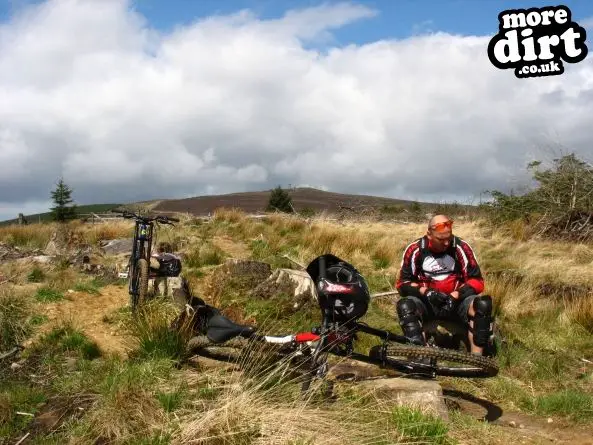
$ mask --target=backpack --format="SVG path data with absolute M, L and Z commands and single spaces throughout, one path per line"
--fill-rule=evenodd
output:
M 179 257 L 173 254 L 169 253 L 161 253 L 155 256 L 156 260 L 159 262 L 158 275 L 166 277 L 177 277 L 181 273 L 182 267 L 181 261 Z

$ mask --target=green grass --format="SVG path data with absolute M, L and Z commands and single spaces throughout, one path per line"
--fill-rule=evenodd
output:
M 97 286 L 96 282 L 90 281 L 92 282 L 80 281 L 75 284 L 73 291 L 74 291 L 87 293 L 93 295 L 100 295 L 101 293 L 99 289 L 99 286 Z
M 63 326 L 55 328 L 43 337 L 43 343 L 51 349 L 67 354 L 73 354 L 87 360 L 92 360 L 101 356 L 101 352 L 97 344 L 89 339 L 85 334 L 77 330 L 69 324 L 64 324 Z
M 38 267 L 34 267 L 31 271 L 27 276 L 27 280 L 32 283 L 39 283 L 44 281 L 46 277 L 46 275 L 43 270 Z
M 545 416 L 554 415 L 559 415 L 564 416 L 574 421 L 585 422 L 593 420 L 593 396 L 589 394 L 572 389 L 558 391 L 543 395 L 540 395 L 531 400 L 526 404 L 525 408 L 537 414 Z
M 47 303 L 56 302 L 64 299 L 64 294 L 58 290 L 47 287 L 42 288 L 38 289 L 35 295 L 36 300 L 42 302 Z
M 391 416 L 397 430 L 401 432 L 405 443 L 420 443 L 440 445 L 446 445 L 455 443 L 448 437 L 449 427 L 444 421 L 439 418 L 424 414 L 418 410 L 402 406 L 392 410 Z

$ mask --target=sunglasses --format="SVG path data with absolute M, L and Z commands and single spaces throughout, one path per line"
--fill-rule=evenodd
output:
M 438 232 L 444 231 L 453 227 L 453 220 L 449 221 L 437 223 L 431 226 L 431 229 Z

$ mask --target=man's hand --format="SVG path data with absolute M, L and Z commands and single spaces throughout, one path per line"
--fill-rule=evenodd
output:
M 439 308 L 446 304 L 449 298 L 451 298 L 448 294 L 437 291 L 433 289 L 429 289 L 425 294 L 425 295 L 431 304 Z

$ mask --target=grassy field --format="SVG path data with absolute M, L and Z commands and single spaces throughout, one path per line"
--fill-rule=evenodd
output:
M 517 440 L 517 430 L 490 425 L 462 412 L 452 412 L 448 423 L 421 411 L 391 405 L 346 383 L 337 402 L 300 401 L 297 384 L 278 378 L 279 367 L 251 373 L 240 373 L 189 361 L 184 352 L 184 336 L 166 329 L 177 312 L 170 302 L 155 300 L 136 321 L 126 309 L 127 291 L 125 283 L 88 277 L 61 263 L 52 266 L 7 262 L 0 264 L 0 275 L 12 279 L 0 286 L 0 352 L 17 342 L 27 342 L 25 363 L 13 369 L 3 367 L 0 376 L 0 443 L 14 443 L 29 432 L 27 443 L 46 444 L 78 443 L 149 444 L 275 444 L 506 443 Z M 506 412 L 519 413 L 533 419 L 549 419 L 569 432 L 593 427 L 593 279 L 590 272 L 593 261 L 591 245 L 523 239 L 521 225 L 494 230 L 477 219 L 456 223 L 455 233 L 472 243 L 485 275 L 487 292 L 494 297 L 501 340 L 498 360 L 502 370 L 497 377 L 484 380 L 438 379 L 445 388 L 453 388 L 495 403 Z M 365 221 L 306 220 L 281 214 L 255 220 L 235 210 L 218 211 L 210 223 L 187 217 L 177 228 L 162 228 L 158 236 L 185 254 L 184 273 L 196 293 L 238 321 L 255 323 L 273 331 L 306 328 L 319 321 L 319 312 L 312 302 L 294 312 L 288 298 L 280 293 L 272 301 L 247 297 L 253 283 L 237 280 L 221 282 L 214 272 L 228 258 L 249 258 L 267 262 L 273 267 L 297 267 L 284 254 L 305 265 L 318 254 L 331 252 L 353 263 L 367 278 L 372 292 L 392 290 L 405 245 L 423 234 L 423 225 Z M 43 248 L 56 228 L 53 224 L 0 227 L 0 241 L 21 248 Z M 130 236 L 132 226 L 127 221 L 106 225 L 69 224 L 81 241 L 96 247 L 99 240 Z M 363 321 L 398 332 L 393 299 L 375 299 Z M 101 335 L 102 331 L 116 333 L 127 351 L 119 355 Z M 77 306 L 70 317 L 60 315 L 59 308 L 88 301 L 86 314 Z M 362 336 L 358 348 L 363 350 L 373 345 L 373 339 Z M 524 443 L 546 443 L 532 433 Z M 83 323 L 95 311 L 98 322 Z M 113 259 L 97 257 L 105 263 Z

